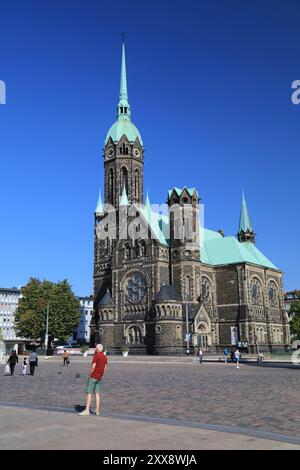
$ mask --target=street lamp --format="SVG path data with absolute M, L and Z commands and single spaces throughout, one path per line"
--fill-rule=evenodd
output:
M 47 355 L 48 343 L 48 329 L 49 313 L 49 303 L 47 303 L 46 318 L 46 326 L 45 343 L 45 356 Z
M 188 293 L 185 289 L 184 294 L 185 305 L 186 323 L 186 333 L 185 337 L 186 345 L 186 354 L 189 355 L 189 345 L 190 337 L 189 328 L 188 311 L 188 306 L 187 301 L 188 297 Z

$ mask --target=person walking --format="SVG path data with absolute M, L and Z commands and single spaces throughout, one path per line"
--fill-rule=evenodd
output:
M 9 364 L 10 368 L 10 374 L 13 375 L 14 375 L 14 371 L 16 363 L 18 363 L 18 358 L 17 354 L 15 350 L 13 350 L 8 359 L 7 363 Z
M 201 365 L 203 361 L 203 351 L 201 347 L 200 347 L 198 352 L 199 362 Z
M 238 348 L 234 353 L 234 357 L 237 365 L 236 366 L 237 368 L 241 368 L 239 367 L 240 357 L 240 353 Z
M 70 356 L 69 352 L 65 349 L 63 355 L 63 366 L 67 365 L 68 366 L 70 362 L 69 360 L 69 356 Z
M 100 395 L 101 383 L 105 372 L 107 368 L 107 358 L 105 354 L 103 354 L 103 344 L 97 344 L 95 350 L 95 355 L 94 353 L 92 364 L 88 378 L 86 393 L 86 408 L 82 412 L 78 413 L 81 416 L 90 416 L 90 408 L 92 399 L 92 395 L 95 393 L 96 403 L 95 415 L 100 416 Z
M 224 363 L 227 363 L 227 359 L 228 353 L 227 347 L 225 347 L 223 352 L 224 358 Z
M 22 374 L 25 376 L 27 372 L 27 366 L 28 364 L 26 356 L 23 361 Z
M 263 353 L 259 352 L 258 357 L 258 365 L 261 366 L 262 366 L 264 358 L 264 357 Z
M 29 356 L 29 357 L 30 375 L 34 376 L 35 367 L 38 367 L 38 357 L 36 352 L 34 350 Z

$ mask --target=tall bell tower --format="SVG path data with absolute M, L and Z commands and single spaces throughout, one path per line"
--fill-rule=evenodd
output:
M 125 49 L 124 37 L 123 35 L 121 66 L 121 72 L 119 100 L 117 108 L 117 117 L 116 121 L 111 127 L 108 132 L 105 140 L 104 155 L 104 172 L 105 176 L 104 193 L 104 202 L 111 204 L 118 209 L 121 196 L 125 187 L 129 205 L 135 203 L 142 204 L 143 200 L 143 143 L 140 133 L 131 120 L 131 107 L 128 100 Z

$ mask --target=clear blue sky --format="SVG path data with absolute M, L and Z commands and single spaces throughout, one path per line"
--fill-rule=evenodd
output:
M 76 294 L 83 295 L 92 293 L 93 241 L 93 215 L 99 188 L 103 183 L 102 149 L 106 132 L 114 121 L 119 89 L 121 45 L 121 32 L 126 31 L 128 88 L 133 120 L 142 135 L 146 150 L 144 180 L 152 203 L 165 202 L 168 188 L 175 186 L 196 186 L 205 207 L 205 225 L 212 229 L 224 228 L 226 235 L 237 234 L 242 185 L 256 232 L 258 248 L 285 272 L 285 289 L 300 288 L 299 269 L 299 180 L 300 106 L 293 105 L 290 98 L 292 81 L 300 78 L 299 54 L 300 34 L 300 3 L 296 0 L 219 1 L 171 0 L 1 0 L 0 57 L 0 78 L 7 84 L 7 105 L 0 105 L 1 205 L 0 245 L 1 249 L 0 286 L 17 286 L 26 283 L 30 275 L 55 281 L 68 277 Z

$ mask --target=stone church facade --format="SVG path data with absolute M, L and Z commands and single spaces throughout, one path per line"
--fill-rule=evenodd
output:
M 155 354 L 185 354 L 188 347 L 190 353 L 200 346 L 207 351 L 220 351 L 226 346 L 241 344 L 248 347 L 249 351 L 282 349 L 290 343 L 288 321 L 284 312 L 282 274 L 256 247 L 254 230 L 243 194 L 238 233 L 235 237 L 201 227 L 199 212 L 199 197 L 196 188 L 173 188 L 168 192 L 167 209 L 164 214 L 153 209 L 147 196 L 144 204 L 143 183 L 143 168 L 144 158 L 142 137 L 131 119 L 131 110 L 128 100 L 125 55 L 125 45 L 122 44 L 122 55 L 120 97 L 117 110 L 117 119 L 106 136 L 104 151 L 104 205 L 100 194 L 95 213 L 94 240 L 94 313 L 90 327 L 92 344 L 101 341 L 111 354 L 119 352 L 124 344 L 129 345 L 130 353 Z

